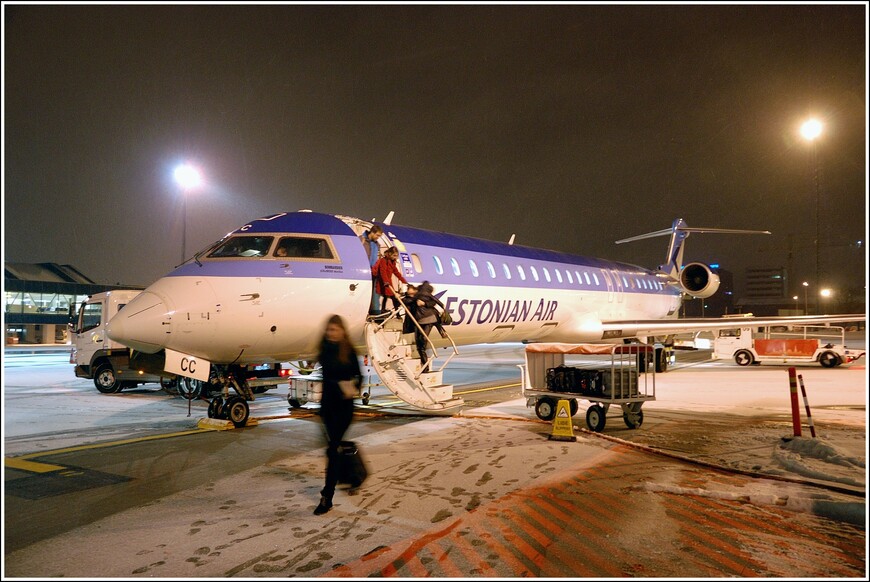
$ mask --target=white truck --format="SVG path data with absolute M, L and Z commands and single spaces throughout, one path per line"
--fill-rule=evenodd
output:
M 139 384 L 150 382 L 161 382 L 162 376 L 147 373 L 143 370 L 138 370 L 130 368 L 130 350 L 125 346 L 109 339 L 105 332 L 106 324 L 117 312 L 138 295 L 142 291 L 121 289 L 98 293 L 90 296 L 80 305 L 78 312 L 70 322 L 70 330 L 71 346 L 70 363 L 75 365 L 75 376 L 92 379 L 98 391 L 102 393 L 116 393 L 127 387 L 134 387 Z M 167 384 L 174 381 L 174 377 L 168 375 L 164 380 Z
M 105 394 L 119 392 L 123 389 L 146 383 L 160 383 L 163 388 L 172 393 L 176 392 L 188 399 L 208 397 L 212 387 L 210 383 L 176 375 L 163 370 L 164 360 L 163 354 L 149 355 L 133 352 L 127 347 L 111 340 L 104 332 L 108 321 L 139 294 L 141 290 L 120 289 L 93 294 L 81 303 L 77 314 L 71 315 L 70 326 L 71 349 L 70 363 L 75 365 L 75 373 L 77 377 L 92 379 L 98 391 Z M 240 366 L 240 371 L 246 380 L 246 385 L 255 393 L 262 393 L 288 380 L 289 368 L 284 369 L 280 363 L 271 364 Z
M 719 330 L 713 342 L 713 359 L 733 359 L 740 367 L 767 362 L 783 363 L 816 362 L 828 368 L 850 363 L 865 355 L 864 351 L 850 350 L 845 345 L 845 329 L 841 327 L 797 326 L 782 328 L 762 327 L 756 334 L 753 327 L 744 326 L 736 328 Z

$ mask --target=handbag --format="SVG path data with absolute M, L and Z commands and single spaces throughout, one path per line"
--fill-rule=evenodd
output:
M 440 318 L 441 323 L 444 325 L 451 325 L 453 320 L 449 312 L 445 309 L 446 310 L 441 311 Z
M 354 399 L 359 395 L 359 391 L 355 380 L 340 380 L 338 384 L 345 399 Z

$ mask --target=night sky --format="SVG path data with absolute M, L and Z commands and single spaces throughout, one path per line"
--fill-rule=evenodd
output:
M 302 209 L 380 219 L 395 209 L 394 223 L 505 241 L 515 232 L 519 244 L 609 258 L 654 268 L 665 259 L 666 237 L 616 246 L 614 240 L 666 228 L 679 216 L 693 226 L 772 230 L 773 236 L 692 235 L 685 259 L 716 262 L 735 274 L 739 291 L 745 267 L 787 267 L 796 293 L 800 281 L 814 276 L 815 190 L 812 148 L 797 132 L 801 121 L 814 114 L 827 124 L 818 145 L 822 271 L 831 286 L 865 289 L 867 204 L 867 5 L 363 5 L 19 5 L 4 3 L 4 260 L 72 264 L 97 282 L 147 285 L 181 262 L 183 206 L 171 169 L 185 159 L 200 166 L 208 183 L 187 202 L 187 255 L 257 217 Z

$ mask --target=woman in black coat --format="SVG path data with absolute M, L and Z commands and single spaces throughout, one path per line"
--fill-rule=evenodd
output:
M 327 464 L 325 485 L 321 492 L 321 500 L 313 514 L 320 515 L 330 510 L 332 506 L 332 500 L 339 477 L 339 448 L 344 436 L 352 421 L 354 409 L 353 399 L 355 395 L 353 391 L 345 392 L 339 383 L 345 381 L 351 381 L 358 394 L 362 376 L 359 364 L 358 356 L 349 340 L 346 327 L 341 317 L 334 314 L 327 323 L 318 358 L 322 368 L 323 381 L 320 414 L 327 436 Z

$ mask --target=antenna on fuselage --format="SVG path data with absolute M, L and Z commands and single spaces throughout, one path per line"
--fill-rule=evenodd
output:
M 512 234 L 510 238 L 508 243 L 509 245 L 513 245 L 515 240 L 515 234 L 516 233 Z
M 383 224 L 388 225 L 390 225 L 392 219 L 394 215 L 394 211 L 390 211 L 389 213 L 383 222 Z

